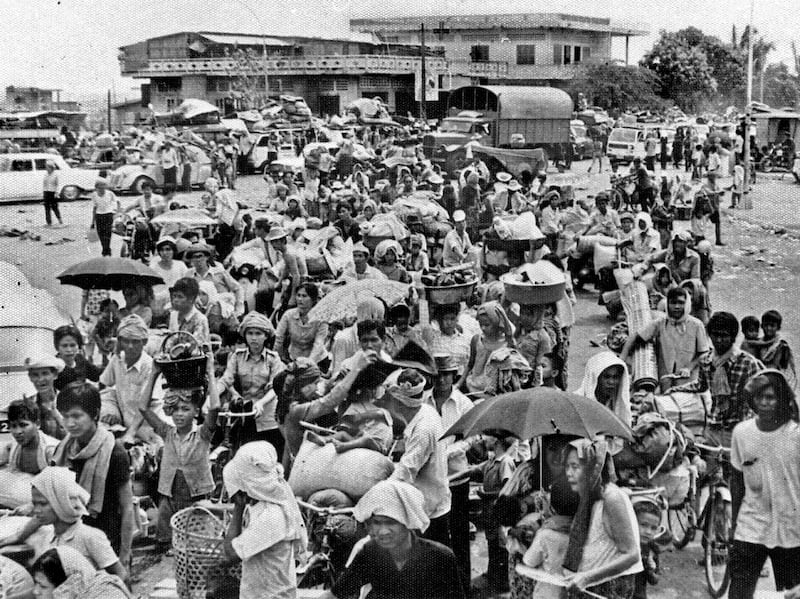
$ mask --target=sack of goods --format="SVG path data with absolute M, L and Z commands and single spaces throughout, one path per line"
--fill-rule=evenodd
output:
M 689 492 L 691 479 L 689 460 L 684 458 L 677 466 L 666 472 L 659 472 L 654 475 L 650 482 L 656 487 L 663 487 L 665 490 L 662 495 L 671 507 L 679 506 L 686 498 Z
M 663 473 L 671 470 L 681 462 L 687 441 L 684 436 L 673 423 L 654 413 L 647 413 L 639 416 L 634 432 L 637 441 L 632 447 L 633 451 L 638 455 L 651 470 L 656 470 Z
M 392 474 L 394 467 L 390 459 L 379 452 L 361 448 L 352 449 L 338 454 L 333 444 L 319 446 L 309 441 L 304 441 L 294 461 L 288 481 L 295 495 L 305 497 L 324 489 L 337 489 L 356 501 L 378 482 L 386 479 Z
M 690 429 L 694 433 L 702 432 L 702 428 L 705 426 L 712 402 L 710 392 L 706 391 L 701 393 L 673 392 L 666 395 L 658 395 L 654 397 L 654 407 L 659 414 L 672 422 L 682 424 Z

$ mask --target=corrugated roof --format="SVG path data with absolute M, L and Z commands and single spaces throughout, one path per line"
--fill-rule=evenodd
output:
M 253 45 L 260 46 L 264 45 L 271 46 L 293 46 L 291 42 L 281 39 L 275 37 L 261 36 L 253 34 L 223 34 L 199 33 L 202 37 L 214 43 L 233 45 Z

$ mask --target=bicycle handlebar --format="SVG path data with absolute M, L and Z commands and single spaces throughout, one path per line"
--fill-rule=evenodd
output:
M 316 506 L 298 499 L 297 502 L 300 507 L 314 512 L 319 514 L 330 515 L 352 515 L 354 511 L 354 508 L 337 508 Z
M 699 449 L 708 453 L 725 454 L 731 455 L 731 448 L 722 446 L 712 446 L 699 443 L 695 441 L 694 445 Z
M 226 412 L 218 412 L 218 417 L 229 418 L 239 417 L 240 418 L 253 417 L 257 416 L 255 411 L 245 412 L 232 412 L 228 411 Z

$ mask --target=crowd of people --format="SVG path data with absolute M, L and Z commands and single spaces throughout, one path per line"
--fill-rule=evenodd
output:
M 658 502 L 632 499 L 617 483 L 618 439 L 547 435 L 538 444 L 497 430 L 463 440 L 442 435 L 476 404 L 506 392 L 543 386 L 567 392 L 569 372 L 583 383 L 574 392 L 608 407 L 630 428 L 647 406 L 633 400 L 635 368 L 631 359 L 642 345 L 653 344 L 657 365 L 655 392 L 711 393 L 706 439 L 732 448 L 730 486 L 736 533 L 730 553 L 731 598 L 751 597 L 765 558 L 770 556 L 779 589 L 798 587 L 800 472 L 794 360 L 777 310 L 743 318 L 711 309 L 712 261 L 704 227 L 676 228 L 670 205 L 676 190 L 639 196 L 638 212 L 616 212 L 603 192 L 590 199 L 547 194 L 546 173 L 519 177 L 490 171 L 476 156 L 452 182 L 434 168 L 413 139 L 391 134 L 364 137 L 381 158 L 380 164 L 355 161 L 345 142 L 329 172 L 307 167 L 302 175 L 265 176 L 264 195 L 254 213 L 241 209 L 234 190 L 209 177 L 200 206 L 216 223 L 213 229 L 165 226 L 146 259 L 165 282 L 157 286 L 135 282 L 123 290 L 123 307 L 104 288 L 84 291 L 80 323 L 55 330 L 53 355 L 30 356 L 25 364 L 36 394 L 12 402 L 8 415 L 12 437 L 4 458 L 8 470 L 31 475 L 31 502 L 16 509 L 30 522 L 0 543 L 36 545 L 31 574 L 18 570 L 17 588 L 57 589 L 62 597 L 128 597 L 134 517 L 129 446 L 139 442 L 160 450 L 157 539 L 161 550 L 170 551 L 172 515 L 209 495 L 221 481 L 234 507 L 224 542 L 224 559 L 242 562 L 240 597 L 295 597 L 296 564 L 305 551 L 309 534 L 288 479 L 303 443 L 334 447 L 337 454 L 366 450 L 393 458 L 392 473 L 350 504 L 368 534 L 326 596 L 346 598 L 371 584 L 370 598 L 468 597 L 471 589 L 470 482 L 478 479 L 489 561 L 482 585 L 519 597 L 578 597 L 583 591 L 610 598 L 643 598 L 656 575 L 649 549 L 663 516 Z M 614 246 L 639 280 L 647 282 L 654 321 L 579 364 L 569 353 L 577 303 L 569 265 L 586 237 Z M 207 352 L 205 388 L 160 389 L 162 367 L 146 349 L 157 328 L 190 333 Z M 563 296 L 547 304 L 511 302 L 500 276 L 539 261 L 555 268 L 565 278 Z M 238 448 L 216 482 L 208 455 L 219 440 L 218 411 L 223 406 L 256 415 L 240 423 Z M 463 272 L 477 276 L 475 294 L 461 302 L 425 301 L 421 280 L 431 272 Z M 359 299 L 353 317 L 314 319 L 315 307 L 339 287 L 373 283 L 373 296 Z M 108 256 L 114 216 L 123 208 L 101 179 L 93 195 L 92 223 Z M 524 249 L 489 251 L 487 239 L 503 239 L 507 222 L 527 221 Z M 172 207 L 148 186 L 134 203 L 149 218 Z M 564 588 L 532 580 L 516 571 L 519 563 L 563 578 Z M 407 285 L 407 293 L 389 305 L 382 299 L 381 281 Z M 399 209 L 413 199 L 434 208 L 417 214 Z M 392 221 L 391 235 L 375 235 L 374 224 Z M 635 164 L 637 176 L 650 177 L 647 167 Z M 720 195 L 709 172 L 708 193 Z

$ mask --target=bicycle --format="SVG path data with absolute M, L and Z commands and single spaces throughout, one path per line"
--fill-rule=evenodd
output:
M 344 508 L 322 507 L 298 500 L 309 536 L 309 546 L 313 552 L 308 558 L 306 564 L 297 570 L 297 588 L 320 588 L 327 589 L 332 587 L 344 567 L 353 545 L 349 540 L 354 539 L 357 528 L 353 515 L 354 508 Z
M 212 477 L 215 483 L 215 489 L 210 498 L 210 502 L 217 504 L 226 503 L 228 499 L 222 477 L 224 467 L 242 444 L 238 438 L 231 440 L 232 423 L 238 419 L 243 419 L 256 416 L 256 411 L 238 412 L 228 410 L 217 414 L 218 422 L 222 422 L 224 433 L 223 439 L 219 445 L 211 451 L 209 458 L 212 468 Z
M 732 522 L 731 497 L 727 482 L 730 472 L 730 448 L 719 446 L 711 446 L 695 443 L 696 447 L 713 459 L 713 467 L 700 479 L 698 499 L 703 507 L 697 520 L 697 529 L 702 530 L 702 544 L 704 552 L 704 566 L 708 592 L 715 599 L 721 597 L 728 589 L 730 574 L 727 567 L 731 538 Z M 707 492 L 707 498 L 702 502 L 703 492 Z

